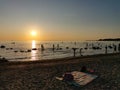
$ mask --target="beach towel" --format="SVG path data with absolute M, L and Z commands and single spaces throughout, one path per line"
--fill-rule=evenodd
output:
M 98 77 L 97 76 L 97 75 L 90 74 L 82 72 L 76 71 L 71 72 L 72 76 L 73 74 L 74 80 L 72 81 L 66 81 L 68 84 L 76 86 L 83 86 L 89 83 Z M 63 77 L 56 77 L 57 80 L 63 81 Z

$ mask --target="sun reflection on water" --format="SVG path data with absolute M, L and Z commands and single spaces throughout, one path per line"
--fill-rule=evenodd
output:
M 36 50 L 32 50 L 31 53 L 31 59 L 32 61 L 36 60 L 36 52 L 37 54 Z M 36 41 L 34 40 L 32 40 L 32 49 L 35 49 L 36 47 Z

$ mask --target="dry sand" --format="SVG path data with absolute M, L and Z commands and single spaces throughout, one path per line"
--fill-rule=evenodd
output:
M 88 56 L 72 58 L 67 58 L 54 60 L 50 60 L 31 62 L 12 62 L 0 63 L 0 90 L 42 90 L 120 90 L 120 54 L 110 54 L 106 55 L 100 55 Z M 83 87 L 76 87 L 68 85 L 66 82 L 59 81 L 54 78 L 57 76 L 61 76 L 66 72 L 77 71 L 75 70 L 80 71 L 81 67 L 85 65 L 87 68 L 94 69 L 95 72 L 92 74 L 95 74 L 99 76 L 97 79 L 87 85 Z

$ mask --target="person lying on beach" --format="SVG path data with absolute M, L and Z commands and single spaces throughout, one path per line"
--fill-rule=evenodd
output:
M 92 69 L 88 69 L 86 66 L 82 66 L 81 71 L 82 72 L 86 72 L 93 73 L 95 71 Z
M 74 80 L 74 76 L 71 72 L 67 72 L 61 77 L 63 78 L 59 77 L 55 77 L 59 80 L 62 80 L 70 82 L 73 82 Z M 93 73 L 94 71 L 95 70 L 89 69 L 88 70 L 86 66 L 84 66 L 82 67 L 80 72 L 87 73 Z
M 63 80 L 66 81 L 73 81 L 74 80 L 74 76 L 70 73 L 65 73 L 63 76 Z

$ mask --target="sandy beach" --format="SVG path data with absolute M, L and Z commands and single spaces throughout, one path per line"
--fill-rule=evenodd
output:
M 68 58 L 52 60 L 37 61 L 29 62 L 10 62 L 0 63 L 0 90 L 42 90 L 120 90 L 120 54 L 110 54 L 106 55 L 101 55 L 87 56 L 72 58 Z M 80 71 L 82 66 L 86 66 L 87 68 L 92 69 L 94 70 L 93 74 L 98 75 L 98 78 L 90 83 L 83 87 L 76 87 L 68 85 L 66 82 L 63 82 L 55 79 L 56 76 L 61 76 L 66 72 L 76 71 Z

